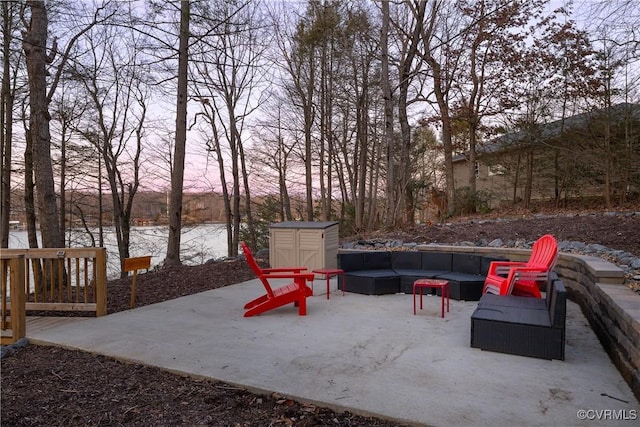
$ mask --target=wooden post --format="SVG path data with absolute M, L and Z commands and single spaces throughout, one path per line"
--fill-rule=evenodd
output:
M 7 296 L 8 280 L 7 275 L 9 267 L 9 263 L 8 259 L 0 259 L 1 289 L 2 294 L 0 295 L 1 301 L 1 312 L 0 329 L 3 330 L 7 329 L 8 322 L 7 319 L 8 316 L 7 311 Z
M 124 271 L 127 272 L 133 271 L 133 275 L 131 289 L 131 296 L 130 307 L 131 309 L 135 308 L 136 287 L 136 283 L 138 270 L 143 269 L 149 270 L 150 266 L 151 256 L 144 256 L 142 257 L 128 258 L 124 260 Z
M 107 275 L 106 268 L 106 248 L 96 248 L 96 255 L 94 268 L 96 281 L 95 282 L 95 287 L 94 291 L 96 296 L 96 316 L 102 316 L 107 314 L 107 286 L 106 279 Z
M 23 255 L 18 258 L 10 260 L 11 288 L 11 320 L 12 334 L 14 342 L 26 336 L 25 283 L 25 260 Z

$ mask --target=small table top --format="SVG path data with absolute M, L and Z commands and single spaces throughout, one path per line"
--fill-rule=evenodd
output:
M 438 279 L 429 279 L 425 278 L 423 279 L 419 279 L 414 282 L 414 285 L 435 286 L 444 286 L 448 284 L 448 280 Z
M 341 269 L 315 269 L 311 271 L 313 272 L 311 273 L 322 274 L 341 274 L 345 272 Z

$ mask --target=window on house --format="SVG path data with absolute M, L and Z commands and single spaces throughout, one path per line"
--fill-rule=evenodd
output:
M 489 176 L 500 175 L 504 175 L 506 171 L 505 167 L 503 165 L 499 164 L 494 164 L 496 165 L 489 165 L 488 170 L 488 174 Z

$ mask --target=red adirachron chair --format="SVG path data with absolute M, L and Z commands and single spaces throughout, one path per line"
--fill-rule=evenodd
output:
M 541 298 L 540 285 L 546 283 L 549 275 L 555 266 L 558 255 L 557 240 L 551 235 L 544 235 L 534 243 L 529 260 L 525 262 L 494 261 L 490 265 L 482 293 L 491 293 L 501 295 L 515 295 Z
M 274 268 L 264 269 L 259 266 L 245 242 L 240 242 L 241 246 L 248 264 L 259 279 L 265 288 L 267 293 L 247 303 L 244 307 L 247 311 L 245 312 L 244 317 L 250 317 L 287 304 L 292 303 L 299 308 L 299 315 L 306 315 L 306 298 L 313 295 L 312 290 L 306 285 L 306 281 L 312 281 L 315 275 L 311 273 L 305 273 L 306 267 L 280 268 Z M 272 288 L 269 282 L 270 279 L 293 279 L 293 282 L 275 289 Z

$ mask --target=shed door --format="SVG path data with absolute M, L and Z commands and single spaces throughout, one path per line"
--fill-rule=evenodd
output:
M 270 229 L 270 249 L 269 253 L 270 257 L 270 263 L 271 267 L 276 268 L 295 267 L 300 266 L 297 255 L 296 234 L 296 229 Z
M 300 229 L 298 232 L 298 248 L 299 264 L 306 267 L 310 270 L 324 268 L 324 247 L 323 230 L 313 229 Z

